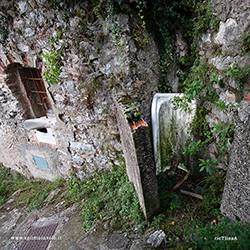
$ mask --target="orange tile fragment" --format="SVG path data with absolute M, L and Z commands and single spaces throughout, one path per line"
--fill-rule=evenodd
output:
M 136 121 L 131 121 L 130 119 L 129 124 L 130 126 L 133 131 L 137 128 L 141 126 L 149 126 L 140 118 Z
M 250 101 L 250 94 L 247 95 L 247 96 L 242 99 L 245 101 Z

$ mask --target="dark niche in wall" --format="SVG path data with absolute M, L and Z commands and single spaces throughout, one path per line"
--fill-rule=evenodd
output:
M 10 63 L 5 70 L 5 73 L 7 73 L 7 78 L 6 82 L 13 95 L 17 98 L 24 112 L 23 116 L 27 119 L 38 118 L 43 116 L 47 116 L 49 109 L 51 109 L 51 105 L 49 101 L 42 77 L 39 69 L 35 68 L 25 67 L 18 63 Z

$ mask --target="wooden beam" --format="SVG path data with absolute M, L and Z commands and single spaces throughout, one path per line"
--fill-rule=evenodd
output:
M 188 177 L 189 176 L 189 172 L 187 172 L 187 173 L 176 185 L 172 188 L 174 189 L 178 188 Z
M 184 190 L 180 190 L 181 193 L 194 197 L 202 200 L 204 199 L 203 196 L 202 196 L 198 194 L 194 193 Z

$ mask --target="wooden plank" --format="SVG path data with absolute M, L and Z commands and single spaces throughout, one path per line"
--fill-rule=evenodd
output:
M 180 190 L 181 193 L 194 197 L 202 200 L 204 199 L 203 196 L 202 196 L 198 194 L 194 193 L 184 190 Z
M 178 188 L 188 177 L 189 176 L 189 172 L 187 172 L 187 173 L 176 185 L 172 188 L 174 189 Z

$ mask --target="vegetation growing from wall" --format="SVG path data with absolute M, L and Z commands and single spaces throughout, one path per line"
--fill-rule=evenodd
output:
M 243 41 L 242 50 L 248 54 L 246 55 L 249 55 L 250 57 L 250 32 L 246 33 L 242 33 L 242 39 Z
M 0 41 L 0 43 L 4 45 L 5 44 L 8 37 L 8 35 L 9 31 L 8 33 L 7 22 L 6 17 L 1 14 L 0 15 L 0 38 L 1 36 Z
M 196 45 L 200 34 L 209 28 L 218 28 L 218 21 L 214 18 L 211 6 L 207 1 L 203 2 L 194 0 L 192 1 L 152 1 L 154 18 L 159 28 L 161 47 L 161 59 L 159 62 L 159 66 L 162 72 L 161 82 L 159 86 L 162 92 L 168 92 L 172 91 L 167 78 L 168 68 L 170 66 L 174 63 L 178 63 L 180 70 L 186 70 L 193 65 L 193 64 L 198 57 L 198 51 Z M 180 56 L 180 49 L 177 43 L 177 36 L 181 36 L 183 40 L 185 37 L 188 45 L 189 45 L 185 56 Z
M 242 69 L 236 64 L 226 67 L 226 70 L 219 71 L 213 65 L 209 65 L 206 61 L 201 60 L 198 52 L 197 45 L 202 33 L 206 32 L 208 29 L 218 31 L 219 27 L 219 20 L 214 17 L 211 4 L 207 1 L 175 1 L 168 2 L 154 1 L 152 4 L 154 11 L 154 18 L 159 28 L 162 52 L 159 66 L 162 72 L 161 80 L 159 87 L 162 92 L 170 92 L 171 88 L 167 80 L 169 67 L 174 63 L 178 65 L 179 72 L 183 72 L 179 75 L 180 83 L 178 89 L 185 94 L 183 98 L 175 98 L 174 102 L 176 106 L 187 111 L 188 105 L 191 101 L 196 100 L 198 107 L 195 118 L 190 128 L 190 134 L 196 138 L 196 142 L 188 141 L 184 153 L 189 153 L 198 156 L 200 162 L 199 166 L 201 171 L 205 170 L 212 175 L 212 170 L 215 170 L 214 166 L 221 162 L 223 157 L 227 155 L 227 165 L 229 161 L 229 156 L 227 144 L 233 139 L 234 126 L 234 122 L 226 125 L 223 121 L 219 124 L 208 124 L 204 117 L 214 109 L 219 109 L 226 113 L 236 108 L 236 106 L 217 99 L 219 99 L 217 88 L 225 85 L 223 81 L 226 81 L 228 76 L 237 81 L 239 85 L 239 93 L 242 100 L 243 96 L 243 87 L 246 76 L 249 74 L 249 65 L 245 65 Z M 216 159 L 202 159 L 202 150 L 209 144 L 215 142 L 218 149 L 216 155 Z M 180 50 L 176 42 L 177 32 L 186 38 L 187 46 L 186 52 L 184 56 L 180 56 Z M 249 34 L 243 34 L 243 51 L 247 52 L 249 43 Z
M 43 76 L 46 81 L 51 84 L 56 84 L 60 82 L 59 75 L 61 74 L 62 70 L 61 68 L 62 64 L 62 58 L 64 55 L 64 45 L 60 39 L 62 39 L 62 34 L 58 32 L 50 39 L 48 48 L 47 46 L 46 48 L 46 52 L 42 52 L 42 54 L 41 55 L 45 64 L 45 71 L 43 72 Z
M 186 74 L 184 80 L 181 85 L 184 95 L 183 97 L 175 97 L 173 101 L 175 105 L 183 110 L 188 111 L 188 104 L 194 100 L 197 100 L 197 107 L 196 116 L 190 126 L 190 134 L 196 138 L 200 138 L 196 142 L 191 140 L 187 142 L 187 146 L 184 150 L 184 153 L 189 153 L 194 156 L 197 155 L 202 152 L 207 145 L 211 143 L 216 143 L 216 147 L 218 148 L 218 152 L 216 156 L 217 159 L 205 159 L 199 158 L 201 170 L 205 170 L 212 175 L 212 169 L 215 170 L 214 166 L 219 163 L 224 155 L 227 155 L 227 162 L 229 162 L 229 154 L 227 145 L 229 141 L 232 142 L 234 131 L 234 122 L 227 124 L 223 121 L 219 124 L 214 123 L 210 124 L 205 120 L 205 116 L 213 109 L 211 108 L 219 109 L 224 112 L 227 113 L 229 109 L 233 110 L 237 107 L 231 104 L 227 104 L 223 101 L 218 101 L 219 99 L 215 86 L 221 84 L 228 75 L 228 70 L 226 73 L 218 70 L 213 66 L 204 61 L 200 61 L 199 64 L 193 66 L 187 76 Z
M 205 115 L 212 111 L 210 109 L 215 107 L 226 112 L 234 107 L 222 101 L 218 101 L 219 96 L 216 91 L 215 85 L 223 86 L 225 77 L 231 77 L 235 79 L 239 82 L 240 93 L 242 97 L 242 92 L 244 77 L 249 73 L 248 66 L 240 70 L 236 64 L 227 68 L 227 72 L 219 72 L 213 65 L 209 65 L 204 61 L 200 61 L 197 46 L 196 46 L 202 33 L 209 29 L 218 31 L 219 21 L 214 16 L 211 4 L 207 1 L 192 0 L 176 1 L 143 1 L 137 0 L 133 1 L 111 0 L 94 1 L 88 1 L 88 11 L 86 16 L 84 16 L 85 23 L 92 22 L 97 18 L 104 22 L 111 19 L 110 27 L 114 40 L 114 44 L 121 48 L 121 58 L 123 58 L 126 44 L 122 44 L 122 30 L 116 19 L 116 13 L 123 12 L 128 12 L 128 5 L 137 11 L 143 28 L 149 28 L 150 19 L 147 15 L 149 9 L 153 14 L 151 17 L 153 25 L 156 31 L 154 35 L 160 43 L 161 59 L 158 66 L 162 71 L 159 87 L 162 92 L 171 92 L 172 90 L 167 78 L 169 67 L 173 64 L 177 64 L 181 72 L 179 89 L 185 94 L 184 98 L 180 100 L 175 99 L 177 106 L 186 109 L 188 103 L 194 100 L 198 100 L 198 106 L 197 115 L 190 128 L 190 133 L 198 138 L 196 142 L 189 141 L 185 149 L 185 153 L 197 154 L 199 159 L 199 165 L 202 171 L 204 170 L 211 174 L 214 165 L 218 164 L 226 153 L 229 157 L 227 147 L 227 142 L 232 139 L 234 123 L 228 124 L 208 124 L 205 119 Z M 58 58 L 62 57 L 62 50 L 52 50 L 50 56 L 43 54 L 44 59 L 47 63 L 47 72 L 45 72 L 45 78 L 52 82 L 56 82 L 60 73 L 60 67 L 54 63 Z M 216 159 L 202 159 L 201 152 L 207 145 L 214 142 L 217 143 L 218 151 Z M 56 8 L 64 6 L 72 10 L 70 16 L 73 12 L 73 6 L 77 3 L 82 4 L 81 0 L 73 2 L 66 1 L 53 1 L 53 7 Z M 180 56 L 180 49 L 177 42 L 177 34 L 186 39 L 188 47 L 184 56 Z M 137 107 L 132 107 L 127 114 L 128 119 L 135 121 L 140 114 Z M 247 52 L 249 40 L 248 35 L 244 34 L 242 37 L 244 41 L 242 49 Z M 89 94 L 90 97 L 88 103 L 92 103 L 93 95 Z M 78 11 L 76 14 L 83 17 Z M 93 93 L 92 88 L 87 88 Z M 55 39 L 52 43 L 58 43 Z
M 224 85 L 224 81 L 229 80 L 226 78 L 230 77 L 238 82 L 240 98 L 243 99 L 243 88 L 245 79 L 249 74 L 250 70 L 249 65 L 245 65 L 241 70 L 236 63 L 231 66 L 226 66 L 221 70 L 216 69 L 214 65 L 210 65 L 205 61 L 197 61 L 191 68 L 190 72 L 182 74 L 180 78 L 184 81 L 180 85 L 181 89 L 184 93 L 184 97 L 174 97 L 174 104 L 183 110 L 188 111 L 188 104 L 195 99 L 197 102 L 197 107 L 196 116 L 190 125 L 190 134 L 196 138 L 200 138 L 196 141 L 188 141 L 187 146 L 184 150 L 184 153 L 190 153 L 191 155 L 195 155 L 199 157 L 199 152 L 202 152 L 207 145 L 211 143 L 215 143 L 217 148 L 216 159 L 208 159 L 204 160 L 201 158 L 199 159 L 200 163 L 201 171 L 205 169 L 208 173 L 212 174 L 212 169 L 215 170 L 214 166 L 220 162 L 224 156 L 227 156 L 227 165 L 229 162 L 228 142 L 232 143 L 234 134 L 235 121 L 227 124 L 223 121 L 219 124 L 213 123 L 209 124 L 204 117 L 213 109 L 218 109 L 226 113 L 230 111 L 236 111 L 237 105 L 231 104 L 219 99 L 216 89 L 219 86 Z
M 226 71 L 225 76 L 229 76 L 231 77 L 238 82 L 238 83 L 240 98 L 243 99 L 243 89 L 246 76 L 248 76 L 250 72 L 250 65 L 245 64 L 243 68 L 240 68 L 237 63 L 235 63 L 231 66 L 224 66 L 223 68 L 227 69 L 227 73 Z
M 140 105 L 141 104 L 135 105 L 133 102 L 130 104 L 131 106 L 126 113 L 126 116 L 128 120 L 133 121 L 137 121 L 139 119 L 140 115 L 141 115 L 139 111 Z

